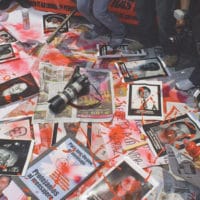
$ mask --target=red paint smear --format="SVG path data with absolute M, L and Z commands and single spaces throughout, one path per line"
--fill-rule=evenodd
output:
M 109 136 L 112 142 L 115 143 L 120 143 L 125 139 L 126 135 L 125 133 L 126 133 L 124 129 L 119 125 L 115 125 L 115 127 L 111 128 L 110 129 Z
M 36 40 L 41 37 L 41 33 L 39 32 L 35 32 L 33 29 L 25 30 L 24 31 L 23 24 L 19 23 L 21 24 L 16 24 L 12 25 L 16 30 L 16 31 L 19 35 L 20 38 L 24 40 L 25 39 L 36 39 Z
M 56 51 L 52 51 L 50 52 L 45 55 L 44 56 L 42 59 L 42 60 L 50 62 L 55 65 L 63 65 L 63 62 L 65 65 L 69 65 L 69 64 L 74 62 L 74 60 L 77 60 L 75 58 L 71 57 L 67 57 Z
M 187 100 L 188 96 L 185 94 L 181 92 L 174 89 L 171 89 L 169 85 L 165 84 L 163 86 L 163 95 L 164 99 L 163 97 L 164 112 L 166 113 L 167 107 L 166 109 L 167 102 L 172 102 L 185 103 Z

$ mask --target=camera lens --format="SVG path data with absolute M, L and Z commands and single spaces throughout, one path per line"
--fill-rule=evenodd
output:
M 66 104 L 65 100 L 58 95 L 54 97 L 51 101 L 50 106 L 49 104 L 49 109 L 52 111 L 56 114 L 60 113 L 61 112 L 65 109 L 66 105 Z

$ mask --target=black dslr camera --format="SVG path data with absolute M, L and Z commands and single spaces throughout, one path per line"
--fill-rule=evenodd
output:
M 50 110 L 56 114 L 57 114 L 63 111 L 67 105 L 71 103 L 72 101 L 81 96 L 84 95 L 88 94 L 90 90 L 90 83 L 87 76 L 80 74 L 80 68 L 77 66 L 75 69 L 73 74 L 71 78 L 64 88 L 62 92 L 52 98 L 48 101 L 50 103 L 49 108 Z

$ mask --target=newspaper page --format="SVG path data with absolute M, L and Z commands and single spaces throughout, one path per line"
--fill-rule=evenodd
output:
M 150 197 L 150 193 L 156 188 L 158 184 L 156 180 L 152 177 L 148 178 L 148 173 L 147 173 L 135 163 L 128 158 L 126 156 L 124 159 L 120 161 L 112 168 L 100 179 L 87 190 L 86 191 L 80 198 L 80 200 L 95 200 L 99 199 L 103 200 L 114 199 L 127 199 L 138 200 L 151 199 Z
M 58 122 L 76 122 L 80 121 L 85 122 L 101 122 L 110 121 L 112 118 L 114 110 L 114 96 L 113 83 L 111 72 L 107 70 L 101 70 L 101 71 L 93 69 L 81 69 L 81 73 L 88 77 L 90 84 L 89 93 L 80 97 L 76 99 L 76 105 L 87 106 L 87 109 L 80 109 L 73 106 L 67 104 L 64 110 L 58 114 L 54 114 L 49 108 L 49 100 L 58 94 L 63 93 L 64 88 L 71 78 L 73 73 L 73 69 L 69 69 L 64 67 L 55 67 L 48 63 L 40 63 L 40 71 L 41 75 L 40 82 L 40 92 L 37 104 L 33 118 L 33 123 Z M 99 105 L 94 107 L 89 105 L 97 105 L 101 97 L 101 101 Z

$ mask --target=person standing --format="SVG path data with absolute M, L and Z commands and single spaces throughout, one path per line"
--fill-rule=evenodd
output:
M 94 39 L 100 35 L 108 34 L 108 32 L 111 36 L 111 38 L 109 44 L 112 48 L 116 48 L 120 45 L 121 45 L 123 41 L 126 34 L 125 27 L 117 18 L 113 13 L 109 12 L 108 8 L 110 1 L 111 0 L 77 0 L 77 8 L 80 13 L 92 24 L 95 25 L 93 29 L 87 32 L 85 32 L 84 37 L 87 39 Z
M 173 16 L 173 12 L 175 7 L 176 7 L 176 0 L 136 0 L 136 16 L 139 22 L 139 30 L 140 34 L 139 39 L 142 44 L 147 48 L 149 48 L 159 44 L 163 47 L 165 55 L 163 59 L 166 63 L 166 65 L 170 67 L 174 65 L 177 61 L 177 56 L 175 51 L 172 47 L 169 42 L 169 38 L 174 34 L 175 30 L 175 20 Z
M 200 80 L 199 76 L 200 72 L 200 1 L 198 0 L 181 0 L 181 10 L 182 10 L 187 13 L 188 13 L 191 19 L 191 23 L 192 33 L 196 48 L 197 56 L 197 61 L 198 63 L 192 73 L 188 79 L 181 80 L 176 83 L 176 89 L 184 91 L 187 91 L 194 88 L 200 87 Z

